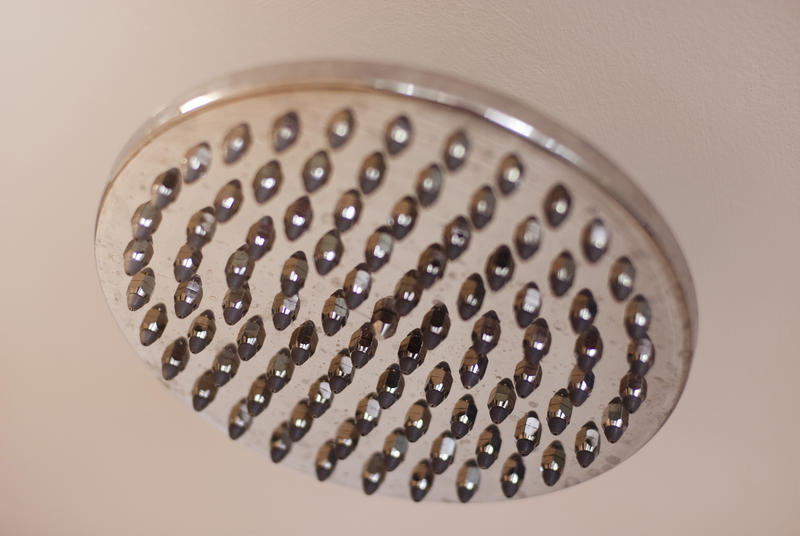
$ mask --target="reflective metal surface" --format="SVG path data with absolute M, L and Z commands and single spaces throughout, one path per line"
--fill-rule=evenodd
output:
M 96 266 L 112 312 L 128 340 L 162 383 L 232 438 L 298 470 L 363 491 L 428 501 L 484 501 L 522 498 L 572 485 L 604 472 L 629 457 L 659 430 L 677 401 L 687 377 L 695 340 L 696 306 L 689 272 L 674 239 L 654 208 L 623 174 L 590 147 L 537 113 L 493 93 L 440 76 L 372 64 L 310 63 L 271 67 L 228 77 L 179 101 L 146 124 L 121 153 L 99 211 L 96 232 Z M 418 435 L 394 467 L 386 467 L 386 440 L 398 427 Z M 491 425 L 497 429 L 499 463 L 482 464 L 473 461 L 481 432 Z M 468 392 L 478 411 L 453 424 L 454 408 Z M 605 434 L 601 452 L 586 436 L 590 420 Z M 593 374 L 592 386 L 574 371 Z M 293 334 L 312 324 L 315 332 Z M 335 396 L 322 388 L 324 376 Z

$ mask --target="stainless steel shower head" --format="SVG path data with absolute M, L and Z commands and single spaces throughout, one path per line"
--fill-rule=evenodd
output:
M 101 203 L 96 226 L 96 259 L 100 281 L 113 315 L 133 348 L 169 390 L 233 438 L 297 470 L 366 492 L 440 501 L 485 501 L 532 496 L 587 480 L 626 460 L 657 432 L 677 402 L 687 378 L 696 336 L 696 302 L 687 265 L 674 239 L 654 207 L 620 171 L 589 146 L 531 109 L 486 90 L 435 74 L 365 63 L 318 62 L 274 66 L 231 76 L 180 99 L 146 123 L 123 150 Z

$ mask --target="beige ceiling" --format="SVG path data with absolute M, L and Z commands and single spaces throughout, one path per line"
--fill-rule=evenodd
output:
M 797 395 L 800 366 L 796 333 L 800 311 L 798 236 L 800 229 L 800 4 L 796 2 L 396 2 L 261 2 L 8 2 L 0 19 L 1 116 L 0 203 L 0 334 L 4 343 L 0 387 L 0 534 L 215 534 L 302 533 L 395 535 L 439 531 L 467 534 L 577 533 L 600 534 L 640 533 L 787 534 L 800 532 Z M 223 73 L 270 62 L 322 56 L 400 62 L 444 71 L 511 93 L 580 132 L 630 173 L 663 213 L 683 247 L 695 279 L 701 317 L 696 359 L 684 396 L 666 426 L 641 452 L 609 473 L 574 488 L 530 500 L 465 506 L 409 503 L 328 486 L 275 465 L 253 451 L 238 447 L 176 402 L 137 360 L 109 315 L 96 278 L 92 248 L 95 213 L 111 162 L 134 129 L 156 108 L 185 89 Z

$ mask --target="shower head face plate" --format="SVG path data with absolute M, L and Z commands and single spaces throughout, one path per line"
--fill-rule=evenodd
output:
M 231 76 L 180 100 L 147 123 L 122 153 L 99 209 L 95 245 L 99 278 L 113 315 L 129 342 L 157 378 L 192 411 L 198 411 L 223 432 L 280 463 L 327 481 L 375 493 L 428 501 L 487 501 L 523 498 L 567 487 L 601 474 L 631 456 L 658 431 L 679 399 L 690 368 L 696 328 L 696 305 L 691 280 L 679 248 L 655 209 L 623 174 L 590 147 L 539 114 L 491 92 L 436 75 L 374 65 L 330 62 L 278 66 Z

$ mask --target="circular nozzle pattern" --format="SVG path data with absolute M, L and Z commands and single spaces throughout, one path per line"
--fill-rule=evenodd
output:
M 694 343 L 696 311 L 686 264 L 663 221 L 642 194 L 604 158 L 542 117 L 485 91 L 413 71 L 331 62 L 298 68 L 290 67 L 228 79 L 223 87 L 160 114 L 120 158 L 97 218 L 96 255 L 100 280 L 114 316 L 135 349 L 168 388 L 236 441 L 322 481 L 357 488 L 360 493 L 402 496 L 413 500 L 475 502 L 524 498 L 584 481 L 623 461 L 654 435 L 672 410 L 685 383 Z M 539 464 L 540 479 L 525 473 Z

